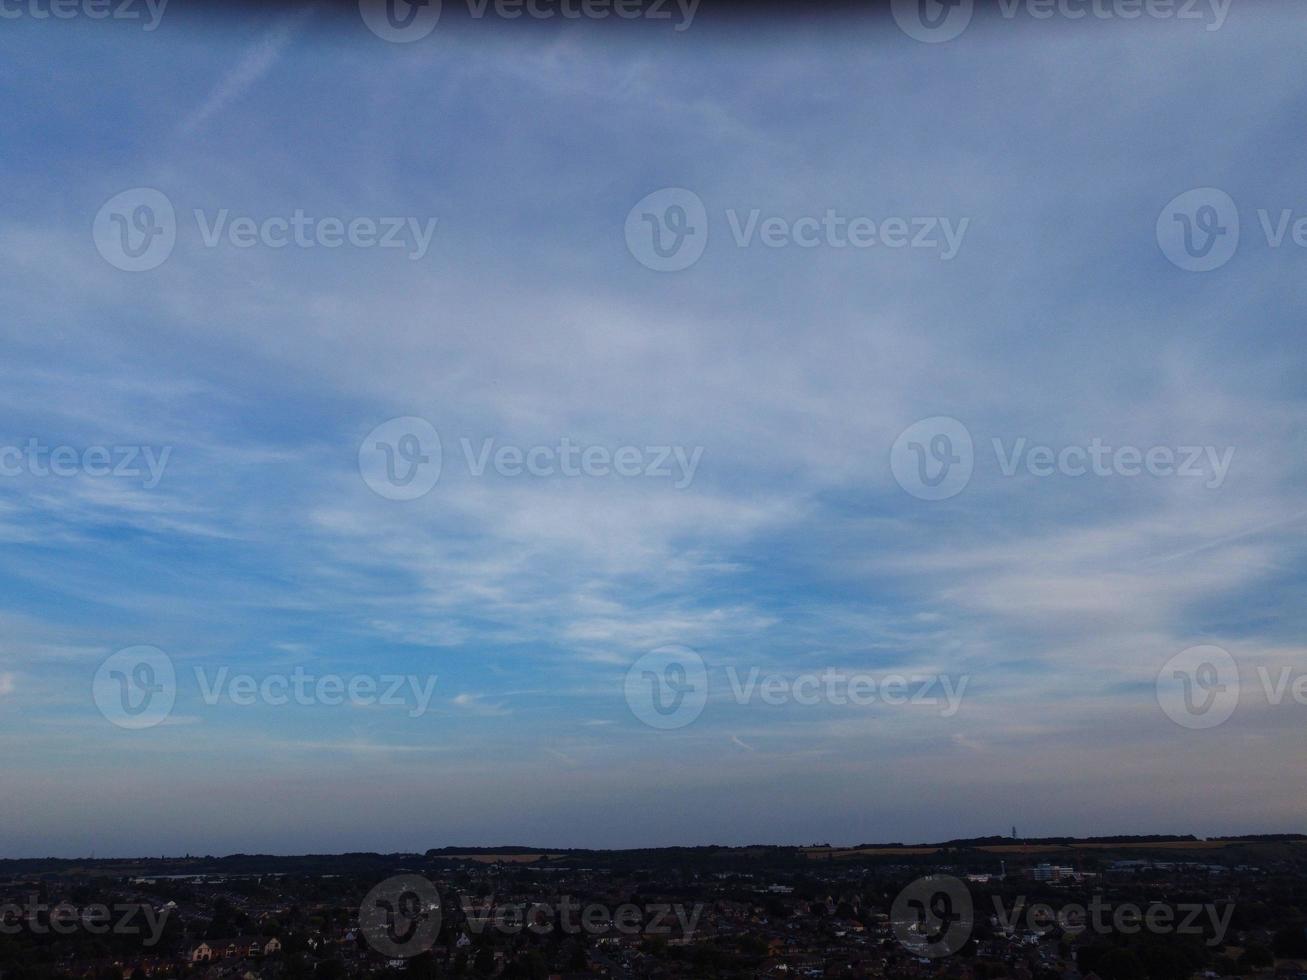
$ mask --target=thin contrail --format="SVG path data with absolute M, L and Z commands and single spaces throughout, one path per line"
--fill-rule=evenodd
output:
M 1160 564 L 1179 558 L 1186 557 L 1206 551 L 1237 540 L 1293 523 L 1307 517 L 1307 509 L 1288 517 L 1251 528 L 1245 529 L 1205 543 L 1172 554 L 1149 560 L 1143 563 L 1144 567 Z
M 314 10 L 314 6 L 307 6 L 281 18 L 264 32 L 246 51 L 237 63 L 212 90 L 204 102 L 178 128 L 179 135 L 191 135 L 211 117 L 241 96 L 256 83 L 275 65 L 306 19 Z

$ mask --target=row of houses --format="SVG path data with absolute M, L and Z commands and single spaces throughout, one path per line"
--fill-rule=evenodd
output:
M 189 950 L 187 958 L 191 963 L 211 962 L 224 959 L 260 958 L 275 955 L 281 952 L 282 944 L 277 938 L 255 937 L 241 937 L 230 940 L 217 940 L 201 942 Z

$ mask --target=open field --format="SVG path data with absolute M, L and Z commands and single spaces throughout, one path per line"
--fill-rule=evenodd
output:
M 831 860 L 892 857 L 896 856 L 913 857 L 927 856 L 952 851 L 973 851 L 998 855 L 1069 855 L 1079 851 L 1151 851 L 1164 850 L 1180 852 L 1213 851 L 1262 843 L 1255 840 L 1175 840 L 1088 841 L 976 844 L 846 847 L 805 847 L 800 849 L 810 860 Z M 1284 842 L 1295 844 L 1305 843 L 1300 841 Z
M 975 849 L 983 852 L 1001 854 L 1030 854 L 1053 853 L 1076 850 L 1079 845 L 1041 844 L 1014 844 L 1012 845 L 992 845 L 982 846 Z
M 901 855 L 906 856 L 919 856 L 937 854 L 942 849 L 934 846 L 921 846 L 917 847 L 879 847 L 857 848 L 804 848 L 804 852 L 809 859 L 829 859 L 836 860 L 863 857 L 880 857 Z
M 1065 852 L 1081 850 L 1167 850 L 1188 851 L 1221 849 L 1247 843 L 1242 841 L 1194 841 L 1177 840 L 1146 842 L 1137 841 L 1117 842 L 1099 842 L 1079 841 L 1066 844 L 994 845 L 982 846 L 975 849 L 985 852 L 1007 854 L 1032 854 Z
M 1138 848 L 1142 849 L 1151 848 L 1189 850 L 1198 850 L 1219 849 L 1231 846 L 1249 843 L 1245 841 L 1211 841 L 1175 841 L 1155 843 L 1147 843 L 1131 842 L 1114 844 L 1110 843 L 1077 843 L 1074 847 L 1086 849 L 1121 849 Z
M 735 847 L 713 845 L 697 848 L 655 848 L 623 851 L 542 849 L 531 846 L 496 845 L 483 848 L 461 845 L 415 853 L 354 853 L 335 855 L 229 855 L 224 857 L 28 859 L 0 859 L 0 877 L 35 874 L 75 877 L 240 877 L 283 874 L 384 876 L 426 868 L 437 873 L 456 863 L 532 865 L 544 861 L 595 866 L 649 869 L 685 865 L 742 870 L 757 863 L 862 862 L 881 864 L 939 864 L 1002 857 L 1016 863 L 1072 863 L 1077 859 L 1109 860 L 1130 857 L 1232 864 L 1301 859 L 1307 838 L 1252 838 L 1225 840 L 1150 839 L 1013 842 L 1009 839 L 991 837 L 938 843 L 781 846 L 751 845 Z
M 495 863 L 534 863 L 542 859 L 556 859 L 566 856 L 562 853 L 524 853 L 486 854 L 482 853 L 441 855 L 441 859 L 456 860 L 465 860 L 480 863 L 490 864 Z

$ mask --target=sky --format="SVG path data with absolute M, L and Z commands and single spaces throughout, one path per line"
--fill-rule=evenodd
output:
M 1301 832 L 1306 684 L 1302 316 L 1307 304 L 1301 45 L 1307 10 L 1245 2 L 1195 18 L 1051 15 L 980 10 L 955 38 L 921 40 L 880 9 L 810 17 L 512 21 L 460 17 L 450 2 L 428 35 L 388 42 L 357 11 L 283 7 L 210 18 L 166 9 L 158 21 L 40 18 L 40 3 L 12 4 L 0 37 L 5 109 L 0 131 L 0 856 L 294 853 L 512 843 L 561 846 L 924 841 L 985 835 Z

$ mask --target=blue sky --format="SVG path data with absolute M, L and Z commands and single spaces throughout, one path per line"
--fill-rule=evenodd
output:
M 288 852 L 521 842 L 561 846 L 940 839 L 976 833 L 1297 832 L 1304 799 L 1297 767 L 1307 707 L 1260 696 L 1257 669 L 1303 671 L 1303 248 L 1261 239 L 1257 209 L 1307 214 L 1307 173 L 1302 172 L 1301 10 L 1237 5 L 1218 31 L 1176 22 L 981 22 L 948 44 L 920 44 L 875 16 L 773 23 L 702 19 L 684 32 L 654 24 L 448 25 L 415 44 L 385 44 L 354 18 L 272 12 L 199 24 L 181 15 L 148 33 L 133 24 L 15 19 L 4 26 L 6 176 L 0 184 L 0 445 L 172 447 L 157 487 L 123 476 L 0 476 L 0 855 Z M 436 217 L 428 251 L 207 246 L 194 213 L 266 216 Z M 787 678 L 823 671 L 968 677 L 961 708 L 949 718 L 919 706 L 734 703 L 728 679 L 753 669 Z M 940 217 L 969 221 L 960 250 L 735 245 L 725 214 Z M 563 437 L 582 445 L 703 447 L 690 485 L 647 477 L 472 474 L 459 443 L 555 447 Z M 205 703 L 194 671 L 266 676 L 299 669 L 319 674 L 436 677 L 430 707 Z M 1005 474 L 991 443 L 1234 448 L 1220 486 L 1184 477 Z M 1219 728 L 1191 731 L 1159 709 L 1155 680 L 1169 657 L 1200 643 L 1230 651 L 1243 681 L 1237 712 Z M 680 272 L 654 272 L 635 259 L 622 230 L 634 203 L 660 188 L 689 188 L 705 203 L 710 229 L 702 259 Z M 1153 226 L 1170 199 L 1209 186 L 1237 201 L 1243 236 L 1231 261 L 1206 274 L 1180 270 L 1160 249 Z M 711 678 L 702 716 L 674 731 L 645 726 L 624 698 L 624 676 L 639 656 L 673 643 L 699 652 Z M 177 210 L 176 247 L 157 269 L 124 273 L 98 254 L 91 223 L 110 197 L 140 186 L 160 190 Z M 163 649 L 177 668 L 176 706 L 160 725 L 129 731 L 109 723 L 90 693 L 99 665 L 136 644 Z M 413 415 L 439 431 L 445 461 L 436 487 L 413 501 L 385 499 L 360 476 L 359 445 L 378 424 Z M 956 497 L 923 501 L 895 482 L 889 451 L 907 426 L 941 415 L 962 421 L 975 442 L 974 475 Z

